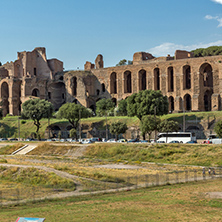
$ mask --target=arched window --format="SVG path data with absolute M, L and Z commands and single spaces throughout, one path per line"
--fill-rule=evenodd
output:
M 200 69 L 200 73 L 203 83 L 204 86 L 207 87 L 213 87 L 213 74 L 211 65 L 207 63 L 205 63 L 201 65 Z
M 187 65 L 183 67 L 183 88 L 186 89 L 190 89 L 191 87 L 191 70 L 189 65 Z
M 159 68 L 155 68 L 154 71 L 154 90 L 160 90 L 160 73 Z
M 101 84 L 102 92 L 105 92 L 105 84 L 103 83 Z
M 174 99 L 171 95 L 168 100 L 169 102 L 169 111 L 172 112 L 174 111 Z
M 174 74 L 173 67 L 169 67 L 168 70 L 168 90 L 169 92 L 173 92 L 174 90 Z
M 192 109 L 191 104 L 191 96 L 188 94 L 187 93 L 184 97 L 184 108 L 186 111 L 190 111 Z
M 112 94 L 116 94 L 117 92 L 117 87 L 116 74 L 114 71 L 110 76 L 110 93 Z
M 36 87 L 34 90 L 33 88 L 32 95 L 32 96 L 36 97 L 40 97 L 40 93 L 38 89 Z
M 146 71 L 142 69 L 142 70 L 139 71 L 139 90 L 146 90 Z
M 204 107 L 205 111 L 211 111 L 211 103 L 212 91 L 208 90 L 204 93 Z
M 8 83 L 4 82 L 3 82 L 1 86 L 1 98 L 2 102 L 3 116 L 6 116 L 9 112 L 9 100 L 8 102 L 9 94 L 9 88 Z
M 75 77 L 74 76 L 71 80 L 71 86 L 72 92 L 72 96 L 77 96 L 77 78 Z
M 124 93 L 131 93 L 132 91 L 132 85 L 131 76 L 131 72 L 129 71 L 125 71 L 124 74 Z

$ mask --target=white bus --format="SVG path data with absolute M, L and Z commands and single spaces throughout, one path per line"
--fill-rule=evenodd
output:
M 174 141 L 174 142 L 185 143 L 189 142 L 190 141 L 194 141 L 195 143 L 196 139 L 195 133 L 189 132 L 170 132 L 168 133 L 160 133 L 158 134 L 157 143 L 170 143 Z

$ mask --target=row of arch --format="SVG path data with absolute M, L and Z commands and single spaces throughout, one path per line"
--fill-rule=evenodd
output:
M 201 76 L 200 80 L 201 80 L 200 84 L 207 87 L 213 87 L 213 76 L 211 64 L 205 63 L 203 64 L 202 64 L 199 70 L 200 76 Z M 186 65 L 182 67 L 183 77 L 183 89 L 191 89 L 192 84 L 191 75 L 191 69 L 190 65 Z M 124 93 L 132 93 L 132 75 L 131 71 L 128 70 L 124 72 L 123 76 L 124 84 L 123 89 L 124 87 Z M 175 88 L 174 83 L 174 79 L 175 77 L 174 68 L 171 66 L 167 68 L 167 80 L 168 92 L 174 92 Z M 138 72 L 138 91 L 147 89 L 147 74 L 146 70 L 142 69 Z M 153 90 L 161 90 L 161 80 L 160 69 L 156 67 L 153 71 L 154 84 L 153 88 L 155 89 Z M 117 74 L 116 72 L 112 72 L 110 76 L 110 93 L 113 94 L 117 94 Z
M 182 111 L 191 111 L 192 109 L 192 99 L 190 95 L 191 94 L 185 94 L 183 98 L 183 100 L 180 96 L 179 103 L 179 109 Z M 204 107 L 204 111 L 211 111 L 211 103 L 212 91 L 208 90 L 206 90 L 202 98 L 203 99 Z M 171 96 L 168 98 L 169 106 L 169 112 L 173 112 L 175 109 L 175 100 L 173 96 Z

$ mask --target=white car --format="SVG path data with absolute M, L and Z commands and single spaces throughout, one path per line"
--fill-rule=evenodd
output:
M 110 139 L 106 142 L 116 142 L 116 139 Z

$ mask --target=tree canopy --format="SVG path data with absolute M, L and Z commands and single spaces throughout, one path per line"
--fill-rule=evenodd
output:
M 162 120 L 159 124 L 158 127 L 158 131 L 161 132 L 167 132 L 165 133 L 172 132 L 177 132 L 179 130 L 179 126 L 178 122 L 177 122 L 173 120 L 169 120 L 165 119 L 166 120 Z
M 90 114 L 88 110 L 83 106 L 79 104 L 71 103 L 67 103 L 63 105 L 62 105 L 59 110 L 57 116 L 57 118 L 63 118 L 68 120 L 72 126 L 72 128 L 73 128 L 77 129 L 79 121 L 82 118 L 88 118 Z
M 118 102 L 118 110 L 117 115 L 120 116 L 126 116 L 127 114 L 127 99 L 125 99 Z
M 26 117 L 27 118 L 32 119 L 34 122 L 34 126 L 35 124 L 37 128 L 36 133 L 38 133 L 40 126 L 40 120 L 43 118 L 49 118 L 52 116 L 53 110 L 53 104 L 45 100 L 39 99 L 31 99 L 29 100 L 28 100 L 22 104 L 22 108 L 23 110 L 22 115 Z
M 118 135 L 122 133 L 125 133 L 127 129 L 127 127 L 126 123 L 119 122 L 115 122 L 111 124 L 109 129 L 112 134 L 116 135 L 116 139 L 118 139 Z
M 130 60 L 127 61 L 126 59 L 122 59 L 122 61 L 121 59 L 117 65 L 116 63 L 116 66 L 129 65 L 133 64 L 134 63 Z
M 98 116 L 113 115 L 114 110 L 115 106 L 115 105 L 111 99 L 104 99 L 106 98 L 102 99 L 97 102 L 96 103 L 96 115 Z
M 190 51 L 194 53 L 194 57 L 202 57 L 207 56 L 222 55 L 222 46 L 211 46 L 207 48 L 200 48 Z
M 215 126 L 214 129 L 214 130 L 219 138 L 222 138 L 222 120 L 220 121 L 218 121 Z
M 150 142 L 150 137 L 152 132 L 155 130 L 157 130 L 158 126 L 159 125 L 161 121 L 160 118 L 156 117 L 153 115 L 145 115 L 147 116 L 143 116 L 141 121 L 140 124 L 140 129 L 145 140 L 145 135 L 148 134 L 149 136 L 149 140 Z
M 155 111 L 155 106 L 156 108 L 156 115 L 160 115 L 167 114 L 168 112 L 168 101 L 167 97 L 162 95 L 161 91 L 148 90 L 144 90 L 137 93 L 132 94 L 131 96 L 127 98 L 127 112 L 129 116 L 136 116 L 141 120 L 143 116 L 148 115 L 154 115 Z

